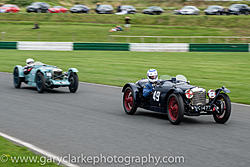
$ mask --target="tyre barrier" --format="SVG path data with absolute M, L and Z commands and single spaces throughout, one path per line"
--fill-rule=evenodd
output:
M 96 50 L 117 51 L 131 51 L 154 52 L 250 52 L 250 44 L 205 44 L 171 43 L 83 43 L 63 42 L 0 42 L 0 49 L 6 49 L 29 50 L 50 50 L 61 51 L 84 50 Z

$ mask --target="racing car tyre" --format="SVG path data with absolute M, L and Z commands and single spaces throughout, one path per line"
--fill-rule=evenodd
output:
M 36 75 L 36 86 L 38 93 L 43 93 L 46 88 L 45 86 L 45 82 L 44 75 L 40 72 L 39 71 Z
M 13 79 L 14 87 L 16 88 L 20 88 L 21 86 L 21 78 L 19 76 L 19 71 L 17 67 L 15 67 L 13 73 Z
M 184 116 L 184 103 L 182 97 L 178 94 L 176 94 L 172 93 L 169 97 L 167 101 L 167 111 L 169 120 L 172 124 L 176 125 L 180 124 L 180 123 L 182 120 Z
M 134 98 L 134 93 L 131 87 L 127 87 L 124 92 L 123 99 L 123 106 L 124 110 L 128 115 L 132 115 L 135 114 L 136 110 L 137 110 L 137 106 Z
M 230 99 L 227 94 L 221 93 L 222 94 L 218 95 L 217 100 L 216 98 L 215 104 L 218 106 L 221 113 L 219 114 L 216 112 L 213 113 L 214 120 L 218 123 L 223 124 L 229 119 L 231 112 L 231 103 Z
M 75 93 L 77 91 L 78 87 L 78 83 L 79 83 L 78 79 L 78 75 L 76 73 L 72 72 L 71 72 L 68 81 L 69 79 L 69 83 L 70 81 L 69 89 L 71 93 Z

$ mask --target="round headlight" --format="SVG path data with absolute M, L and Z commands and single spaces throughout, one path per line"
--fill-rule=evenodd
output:
M 189 99 L 191 99 L 193 97 L 193 93 L 192 90 L 189 89 L 185 91 L 185 96 Z
M 215 90 L 211 89 L 208 91 L 208 97 L 212 99 L 215 98 L 216 94 Z

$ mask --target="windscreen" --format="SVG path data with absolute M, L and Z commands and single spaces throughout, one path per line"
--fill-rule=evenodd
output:
M 183 75 L 177 75 L 176 78 L 177 81 L 183 82 L 187 82 L 187 78 Z
M 160 78 L 160 80 L 171 80 L 171 78 L 174 78 L 172 76 L 168 75 L 161 75 Z

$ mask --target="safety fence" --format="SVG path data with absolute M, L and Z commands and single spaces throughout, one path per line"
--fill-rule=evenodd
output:
M 84 50 L 96 50 L 119 51 L 133 51 L 154 52 L 250 52 L 250 44 L 196 44 L 190 43 L 192 44 L 186 43 L 83 43 L 63 42 L 0 42 L 0 49 L 6 49 L 29 50 L 50 50 L 61 51 Z

